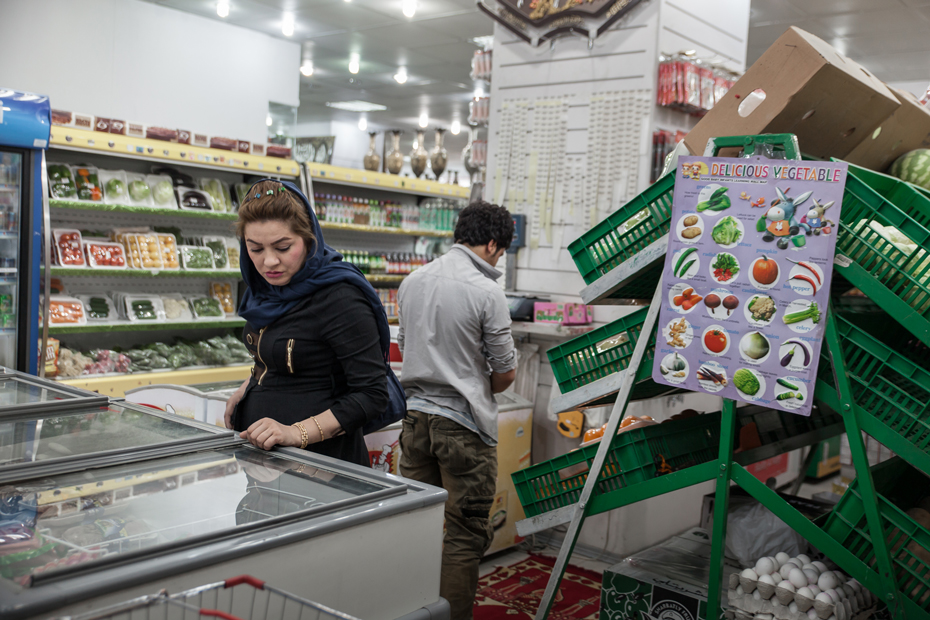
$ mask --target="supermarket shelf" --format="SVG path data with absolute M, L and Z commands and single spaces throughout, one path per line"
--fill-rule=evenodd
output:
M 0 268 L 0 277 L 5 274 L 15 274 L 19 271 L 15 268 Z
M 439 237 L 453 237 L 453 231 L 443 231 L 421 230 L 394 228 L 349 224 L 345 224 L 321 221 L 320 226 L 325 229 L 352 231 L 358 232 L 388 234 L 397 235 Z
M 63 384 L 96 392 L 112 397 L 123 397 L 126 391 L 138 387 L 156 384 L 191 385 L 227 381 L 245 380 L 251 372 L 251 365 L 236 365 L 230 366 L 199 368 L 186 370 L 137 373 L 122 375 L 100 376 L 84 376 L 76 378 L 59 380 Z
M 0 191 L 16 191 L 20 188 L 19 187 L 18 185 L 8 184 L 0 184 Z
M 138 207 L 122 205 L 58 199 L 51 199 L 49 203 L 51 207 L 68 209 L 87 210 L 125 214 L 138 213 L 148 215 L 167 216 L 221 220 L 222 221 L 235 221 L 238 216 L 234 213 L 224 213 L 207 211 L 174 209 L 170 208 Z
M 308 162 L 306 166 L 311 177 L 315 180 L 335 184 L 386 190 L 394 192 L 427 196 L 467 199 L 470 195 L 470 188 L 389 174 Z
M 194 278 L 241 279 L 241 273 L 237 270 L 156 270 L 134 269 L 88 268 L 52 267 L 51 276 L 62 277 L 89 276 L 124 276 L 145 278 L 149 277 L 170 278 L 179 277 Z
M 558 337 L 574 337 L 592 331 L 596 327 L 592 325 L 572 325 L 566 326 L 559 324 L 551 324 L 530 322 L 514 321 L 511 326 L 511 331 L 515 334 L 525 334 Z
M 66 325 L 49 325 L 49 335 L 79 334 L 84 333 L 100 333 L 123 332 L 169 330 L 207 329 L 243 327 L 246 323 L 245 319 L 224 319 L 220 320 L 180 321 L 163 321 L 154 323 L 140 322 L 124 322 L 113 324 L 99 324 L 89 323 L 85 325 L 72 326 Z
M 18 237 L 18 233 L 16 232 L 3 232 L 1 233 L 0 234 L 0 239 L 17 239 Z
M 103 154 L 149 161 L 160 161 L 219 170 L 236 170 L 257 174 L 294 177 L 299 176 L 299 165 L 292 160 L 188 145 L 156 140 L 104 133 L 71 127 L 51 126 L 50 147 L 82 152 Z
M 407 275 L 365 275 L 367 280 L 374 285 L 383 284 L 400 284 Z

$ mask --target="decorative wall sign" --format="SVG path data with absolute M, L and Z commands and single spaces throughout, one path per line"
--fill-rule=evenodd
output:
M 478 0 L 478 7 L 484 12 L 522 39 L 535 46 L 560 36 L 575 35 L 586 37 L 592 42 L 642 0 Z

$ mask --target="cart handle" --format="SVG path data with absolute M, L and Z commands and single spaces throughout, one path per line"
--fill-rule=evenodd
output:
M 199 612 L 200 616 L 213 617 L 220 618 L 224 620 L 242 620 L 238 617 L 218 610 L 206 609 L 201 609 Z
M 249 575 L 241 575 L 239 576 L 228 579 L 224 582 L 227 589 L 244 583 L 252 586 L 259 590 L 264 589 L 265 582 L 253 577 Z

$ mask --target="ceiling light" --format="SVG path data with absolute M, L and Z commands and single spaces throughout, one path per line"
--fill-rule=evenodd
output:
M 411 18 L 415 15 L 417 8 L 417 0 L 403 0 L 402 7 L 402 11 L 405 17 Z
M 428 113 L 424 112 L 420 114 L 419 119 L 419 125 L 421 128 L 425 128 L 429 125 L 429 120 Z
M 270 126 L 269 127 L 273 124 L 273 120 L 270 114 L 266 116 L 266 126 Z
M 368 126 L 366 117 L 361 117 L 358 122 L 358 126 L 359 130 L 364 131 L 366 131 Z
M 216 9 L 217 15 L 224 18 L 228 16 L 229 12 L 229 5 L 228 1 L 224 0 L 220 0 L 217 2 Z
M 479 86 L 475 88 L 474 93 L 474 98 L 481 98 L 485 96 L 485 94 L 484 90 L 482 86 Z
M 354 112 L 367 112 L 387 110 L 387 107 L 382 105 L 364 101 L 356 100 L 349 100 L 351 101 L 331 102 L 326 102 L 326 106 L 332 108 Z
M 294 16 L 290 14 L 284 14 L 282 24 L 282 32 L 285 36 L 289 37 L 293 35 L 295 26 L 294 20 Z
M 457 135 L 460 133 L 461 129 L 461 125 L 460 121 L 456 120 L 454 120 L 451 125 L 451 129 L 450 130 L 452 135 Z
M 309 77 L 313 75 L 313 65 L 311 61 L 305 60 L 302 64 L 300 68 L 300 73 L 305 76 Z
M 400 84 L 404 84 L 407 80 L 408 76 L 405 68 L 401 66 L 398 71 L 393 77 L 396 82 Z
M 357 54 L 353 54 L 350 58 L 349 64 L 348 66 L 350 73 L 354 74 L 358 73 L 360 68 L 359 61 L 359 57 Z

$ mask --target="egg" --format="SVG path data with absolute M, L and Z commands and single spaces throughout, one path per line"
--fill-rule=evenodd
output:
M 810 563 L 822 573 L 828 571 L 827 566 L 823 563 L 819 561 L 815 561 Z
M 752 597 L 757 600 L 762 600 L 761 592 L 757 589 L 753 591 Z
M 775 569 L 775 565 L 771 558 L 767 557 L 761 557 L 757 562 L 755 566 L 755 571 L 759 576 L 766 575 L 770 575 Z
M 809 587 L 805 586 L 797 589 L 797 595 L 805 597 L 814 600 L 815 596 L 812 592 Z
M 789 572 L 788 579 L 796 588 L 800 588 L 808 585 L 808 581 L 806 576 L 803 571 L 799 568 L 794 568 Z
M 802 568 L 802 563 L 797 559 L 795 558 L 791 558 L 788 563 L 798 568 Z
M 821 589 L 815 584 L 813 584 L 808 586 L 811 591 L 815 597 L 819 594 L 821 593 Z
M 802 570 L 811 570 L 815 571 L 819 575 L 821 571 L 814 565 L 812 563 L 808 563 L 802 566 Z
M 816 584 L 819 578 L 819 574 L 816 569 L 810 568 L 805 568 L 802 572 L 806 577 L 810 585 Z
M 825 592 L 816 595 L 815 600 L 822 602 L 828 605 L 833 605 L 835 602 L 831 596 L 830 596 Z
M 745 592 L 742 586 L 740 584 L 738 587 L 737 585 L 736 591 L 737 595 L 741 596 L 745 594 Z
M 861 585 L 854 578 L 853 580 L 849 580 L 847 583 L 853 590 L 857 592 L 861 590 Z
M 788 608 L 789 612 L 796 613 L 798 612 L 798 607 L 796 602 L 793 601 L 789 603 Z
M 775 586 L 775 581 L 771 575 L 767 574 L 761 574 L 758 579 L 759 583 L 764 583 L 770 585 Z
M 817 583 L 821 590 L 828 590 L 836 588 L 839 583 L 832 571 L 826 571 L 821 574 L 818 579 Z
M 828 590 L 828 592 L 832 592 L 838 600 L 843 600 L 847 599 L 847 595 L 840 585 L 831 590 Z
M 741 577 L 754 581 L 758 580 L 758 575 L 752 568 L 748 568 L 743 570 L 740 574 Z
M 855 599 L 855 591 L 852 586 L 847 583 L 841 586 L 842 590 L 844 593 L 847 599 Z
M 780 577 L 784 580 L 788 580 L 789 576 L 791 570 L 795 568 L 794 564 L 788 563 L 784 564 L 779 570 Z
M 819 617 L 816 611 L 812 606 L 810 609 L 808 609 L 807 615 L 810 620 L 819 620 Z
M 796 592 L 795 586 L 788 581 L 784 580 L 775 585 L 776 587 L 784 589 L 790 592 Z
M 778 552 L 775 556 L 776 561 L 782 566 L 790 560 L 790 556 L 784 552 Z
M 802 563 L 802 567 L 805 564 L 809 564 L 811 561 L 809 557 L 807 555 L 803 554 L 799 554 L 799 555 L 795 557 Z

